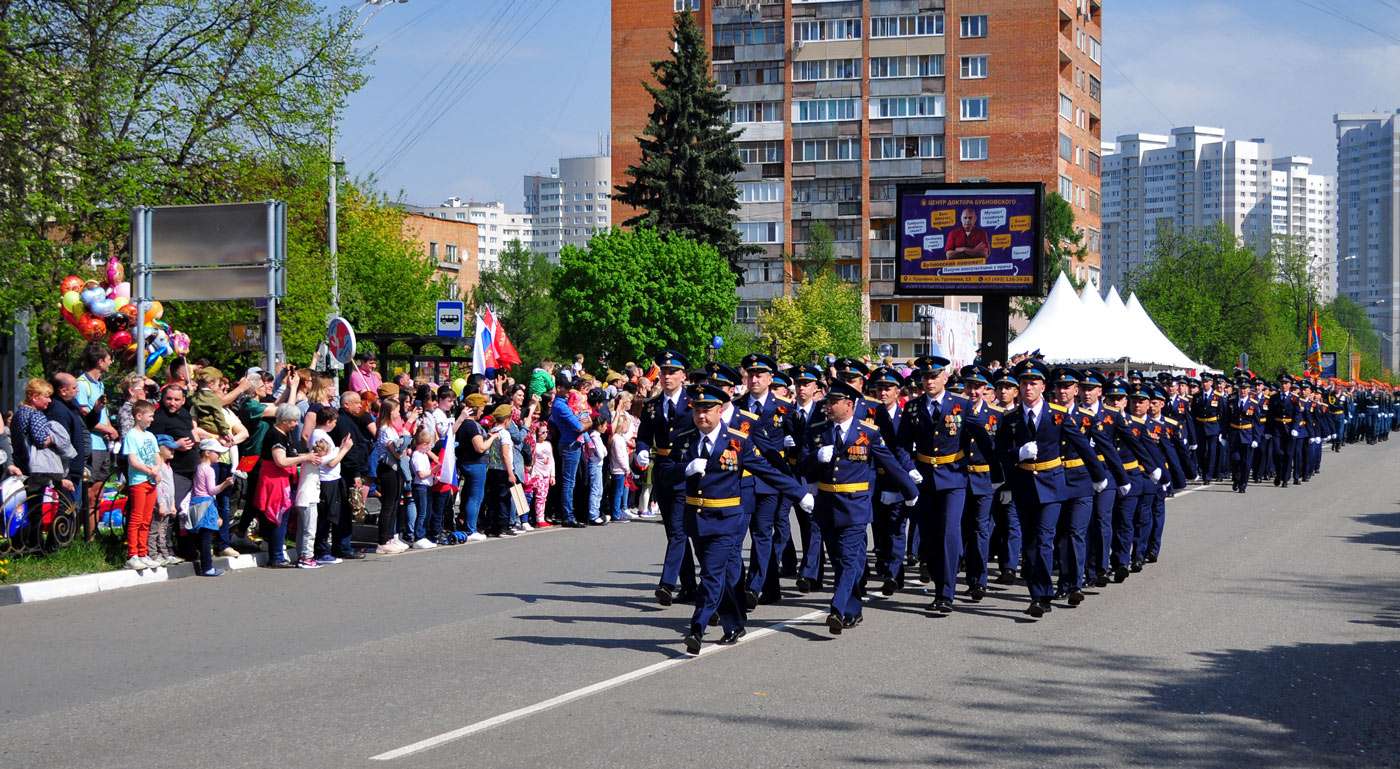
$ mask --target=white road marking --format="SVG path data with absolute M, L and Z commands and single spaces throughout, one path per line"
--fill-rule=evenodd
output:
M 706 645 L 699 655 L 673 658 L 652 664 L 554 697 L 534 704 L 505 713 L 402 747 L 370 757 L 374 761 L 390 761 L 409 756 L 524 718 L 663 671 L 695 659 L 749 643 L 773 634 L 786 627 L 827 616 L 827 610 L 818 610 L 772 624 L 751 632 L 735 646 Z

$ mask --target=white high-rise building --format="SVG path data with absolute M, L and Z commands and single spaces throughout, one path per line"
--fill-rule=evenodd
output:
M 1337 135 L 1338 168 L 1337 185 L 1337 238 L 1338 292 L 1361 305 L 1380 335 L 1383 366 L 1394 369 L 1400 359 L 1400 275 L 1400 156 L 1400 111 L 1393 113 L 1336 114 L 1334 119 Z
M 437 218 L 471 222 L 478 226 L 478 257 L 481 272 L 487 272 L 498 268 L 500 255 L 512 240 L 519 239 L 526 248 L 536 248 L 537 235 L 535 218 L 532 214 L 508 212 L 504 203 L 498 201 L 488 202 L 464 201 L 454 196 L 438 206 L 405 206 L 410 210 Z
M 1264 139 L 1226 140 L 1224 129 L 1199 126 L 1174 127 L 1170 135 L 1139 133 L 1119 136 L 1116 145 L 1104 148 L 1102 185 L 1103 205 L 1103 270 L 1105 282 L 1122 285 L 1131 272 L 1143 268 L 1151 259 L 1160 226 L 1179 231 L 1195 231 L 1222 221 L 1251 248 L 1267 253 L 1276 234 L 1316 237 L 1309 247 L 1319 250 L 1314 259 L 1320 268 L 1315 275 L 1320 292 L 1331 292 L 1331 271 L 1321 269 L 1326 260 L 1329 224 L 1315 221 L 1331 208 L 1331 181 L 1308 173 L 1310 158 L 1286 157 L 1275 161 L 1270 145 Z M 1282 200 L 1275 195 L 1275 181 L 1283 182 Z M 1286 216 L 1279 223 L 1276 209 L 1281 205 Z M 1313 232 L 1308 231 L 1309 211 L 1314 221 Z
M 533 215 L 536 228 L 535 248 L 557 263 L 559 250 L 565 245 L 585 246 L 592 235 L 611 226 L 611 157 L 605 154 L 561 159 L 549 175 L 531 174 L 523 177 L 525 212 Z
M 1307 250 L 1309 257 L 1309 272 L 1322 302 L 1330 301 L 1336 294 L 1335 185 L 1333 177 L 1311 173 L 1312 158 L 1303 156 L 1276 157 L 1272 162 L 1271 183 L 1272 210 L 1271 217 L 1272 231 L 1275 236 L 1291 238 Z

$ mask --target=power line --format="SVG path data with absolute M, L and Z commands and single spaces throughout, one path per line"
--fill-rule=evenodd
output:
M 1355 19 L 1333 8 L 1317 5 L 1307 0 L 1295 0 L 1300 4 L 1348 23 L 1374 34 L 1393 43 L 1400 44 L 1400 38 L 1390 33 L 1385 32 Z
M 441 8 L 443 4 L 439 3 L 431 4 L 420 13 L 410 19 L 410 20 L 389 32 L 373 44 L 371 48 L 377 48 L 396 38 L 401 33 L 420 21 L 431 13 Z
M 1144 91 L 1120 68 L 1107 55 L 1103 55 L 1103 60 L 1166 121 L 1167 125 L 1173 127 L 1177 125 L 1155 101 Z

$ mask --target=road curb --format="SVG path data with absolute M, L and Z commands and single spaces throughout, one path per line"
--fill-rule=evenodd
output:
M 189 561 L 168 567 L 140 570 L 127 569 L 0 586 L 0 606 L 38 602 L 161 583 L 196 576 L 195 565 Z M 228 571 L 235 571 L 259 567 L 266 562 L 266 552 L 229 557 L 215 557 L 214 566 Z

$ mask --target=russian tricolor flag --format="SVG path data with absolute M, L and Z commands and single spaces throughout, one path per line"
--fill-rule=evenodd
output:
M 510 340 L 505 330 L 499 323 L 491 307 L 488 305 L 476 314 L 476 324 L 473 349 L 473 373 L 485 373 L 486 369 L 502 368 L 520 364 L 522 360 Z

